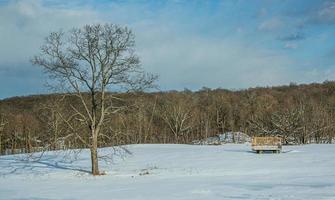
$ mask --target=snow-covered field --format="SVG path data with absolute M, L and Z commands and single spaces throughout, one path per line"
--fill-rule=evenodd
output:
M 70 200 L 129 199 L 133 200 L 190 199 L 286 199 L 311 199 L 315 200 L 330 199 L 335 199 L 335 145 L 283 146 L 284 153 L 278 154 L 255 154 L 250 151 L 250 146 L 245 144 L 234 145 L 230 144 L 219 146 L 173 145 L 160 145 L 132 145 L 127 148 L 133 153 L 122 159 L 115 159 L 113 164 L 101 162 L 101 170 L 106 170 L 107 176 L 93 177 L 84 171 L 90 169 L 89 155 L 87 150 L 83 151 L 79 156 L 77 160 L 71 163 L 63 161 L 60 156 L 56 157 L 55 153 L 49 153 L 39 162 L 31 163 L 17 160 L 23 156 L 0 156 L 0 199 L 9 200 L 19 199 L 28 200 Z M 109 149 L 102 149 L 103 153 Z

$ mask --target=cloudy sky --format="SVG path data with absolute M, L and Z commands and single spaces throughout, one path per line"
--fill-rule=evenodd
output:
M 148 71 L 155 73 L 160 76 L 159 83 L 161 90 L 182 90 L 186 88 L 196 90 L 204 86 L 214 88 L 238 89 L 259 86 L 268 86 L 295 83 L 321 82 L 335 79 L 335 0 L 203 0 L 199 1 L 183 0 L 158 1 L 154 0 L 131 0 L 127 1 L 115 0 L 84 1 L 78 0 L 20 0 L 0 0 L 0 99 L 15 96 L 44 93 L 49 92 L 43 84 L 48 80 L 40 68 L 29 63 L 30 58 L 38 52 L 44 38 L 50 32 L 95 23 L 112 23 L 129 26 L 136 33 L 137 52 L 140 56 L 143 67 Z

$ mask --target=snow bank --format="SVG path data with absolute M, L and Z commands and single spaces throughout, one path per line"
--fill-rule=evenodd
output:
M 240 132 L 228 132 L 221 134 L 201 140 L 196 140 L 192 142 L 192 144 L 201 145 L 219 145 L 229 143 L 235 143 L 240 144 L 248 142 L 251 142 L 251 137 L 244 133 Z

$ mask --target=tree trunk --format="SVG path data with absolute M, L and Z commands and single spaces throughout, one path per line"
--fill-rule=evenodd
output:
M 27 142 L 28 148 L 28 153 L 31 153 L 33 149 L 32 148 L 31 140 L 30 131 L 28 131 L 28 136 L 27 140 L 28 138 Z
M 97 144 L 97 137 L 95 136 L 93 136 L 93 139 L 91 149 L 90 147 L 91 154 L 92 170 L 92 174 L 95 175 L 100 175 L 99 171 L 98 162 Z
M 0 155 L 2 155 L 2 141 L 1 138 L 2 140 L 1 136 L 2 136 L 0 133 Z

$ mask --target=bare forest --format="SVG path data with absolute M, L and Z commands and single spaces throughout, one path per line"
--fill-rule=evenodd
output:
M 99 135 L 98 146 L 102 147 L 114 145 L 149 143 L 190 143 L 194 140 L 204 138 L 229 131 L 241 131 L 251 136 L 256 135 L 275 135 L 283 137 L 286 144 L 333 143 L 334 139 L 335 109 L 335 82 L 325 82 L 321 84 L 294 85 L 266 88 L 253 88 L 246 90 L 234 91 L 219 89 L 212 90 L 207 87 L 195 92 L 189 90 L 148 93 L 107 93 L 106 95 L 113 95 L 113 104 L 121 108 L 117 113 L 109 113 L 103 126 L 102 134 Z M 64 94 L 40 95 L 24 97 L 17 97 L 6 99 L 0 101 L 0 149 L 2 154 L 6 154 L 37 151 L 43 149 L 51 150 L 73 148 L 83 148 L 89 140 L 89 134 L 81 134 L 89 131 L 84 123 L 79 123 L 75 110 L 70 107 L 77 105 L 78 112 L 85 111 L 75 94 Z M 90 94 L 82 93 L 83 97 L 88 99 Z

